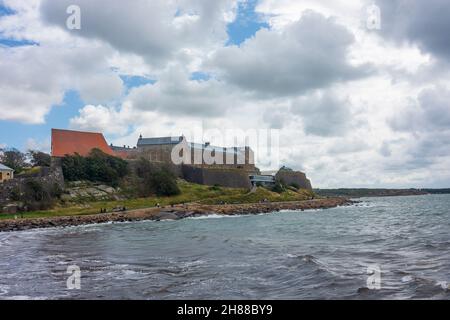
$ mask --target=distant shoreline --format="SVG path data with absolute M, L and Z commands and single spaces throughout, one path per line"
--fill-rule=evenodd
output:
M 208 216 L 214 214 L 227 216 L 240 215 L 253 215 L 265 213 L 276 212 L 283 210 L 302 210 L 325 209 L 352 205 L 358 202 L 342 197 L 329 198 L 301 201 L 236 204 L 210 205 L 191 204 L 170 206 L 159 208 L 153 208 L 133 210 L 117 213 L 110 213 L 90 215 L 70 216 L 64 216 L 44 218 L 31 218 L 0 220 L 0 232 L 8 232 L 47 228 L 75 226 L 113 222 L 152 221 L 171 220 L 177 220 L 192 217 Z
M 357 188 L 341 188 L 339 189 L 314 189 L 314 191 L 317 195 L 327 197 L 345 197 L 352 198 L 375 197 L 385 197 L 408 196 L 415 196 L 435 194 L 450 194 L 450 189 L 384 189 L 379 189 Z

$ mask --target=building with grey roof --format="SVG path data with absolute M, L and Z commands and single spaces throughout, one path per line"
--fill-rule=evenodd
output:
M 251 172 L 256 170 L 254 162 L 254 154 L 250 147 L 224 147 L 214 146 L 209 143 L 200 143 L 188 142 L 184 136 L 168 137 L 146 138 L 140 136 L 137 143 L 137 154 L 153 162 L 173 163 L 172 154 L 175 147 L 180 149 L 179 154 L 182 158 L 183 164 L 205 167 L 210 167 L 228 169 L 242 169 Z

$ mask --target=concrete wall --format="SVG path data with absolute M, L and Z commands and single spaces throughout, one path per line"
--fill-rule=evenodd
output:
M 311 182 L 310 181 L 303 172 L 295 171 L 281 170 L 276 174 L 275 178 L 280 181 L 287 185 L 297 184 L 300 188 L 305 189 L 312 190 Z
M 194 183 L 208 185 L 212 186 L 217 185 L 225 187 L 238 188 L 244 188 L 251 189 L 251 184 L 247 172 L 243 170 L 235 169 L 226 169 L 204 168 L 191 166 L 187 165 L 183 165 L 182 168 L 183 176 L 185 180 Z

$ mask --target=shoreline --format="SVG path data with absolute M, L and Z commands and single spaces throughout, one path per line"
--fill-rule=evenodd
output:
M 329 198 L 301 201 L 239 204 L 207 205 L 203 205 L 194 203 L 156 208 L 138 209 L 115 213 L 107 213 L 91 215 L 70 216 L 66 216 L 43 218 L 33 218 L 0 220 L 0 232 L 10 232 L 49 228 L 74 226 L 115 222 L 161 221 L 162 220 L 178 220 L 191 217 L 198 217 L 212 215 L 214 214 L 227 216 L 242 215 L 253 215 L 274 212 L 278 212 L 282 210 L 299 210 L 328 209 L 343 206 L 353 205 L 358 202 L 342 197 Z

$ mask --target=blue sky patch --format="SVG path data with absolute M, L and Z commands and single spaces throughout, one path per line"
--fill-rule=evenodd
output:
M 7 38 L 2 38 L 1 33 L 0 36 L 0 46 L 12 47 L 27 46 L 36 45 L 40 45 L 37 43 L 32 41 L 24 40 L 18 40 Z
M 206 81 L 210 79 L 211 79 L 211 75 L 207 73 L 198 71 L 197 72 L 193 72 L 191 75 L 190 80 L 202 81 Z
M 148 84 L 153 84 L 157 81 L 146 77 L 140 76 L 124 75 L 120 75 L 120 77 L 124 83 L 128 90 L 129 89 L 141 86 Z
M 0 1 L 0 17 L 2 16 L 13 15 L 16 13 L 11 9 L 7 7 L 2 4 L 2 1 Z
M 257 0 L 239 1 L 238 8 L 236 18 L 232 23 L 228 24 L 227 29 L 228 34 L 229 38 L 227 45 L 239 45 L 256 34 L 256 32 L 262 28 L 269 28 L 269 26 L 266 22 L 262 21 L 260 16 L 255 11 L 256 6 L 258 2 Z

